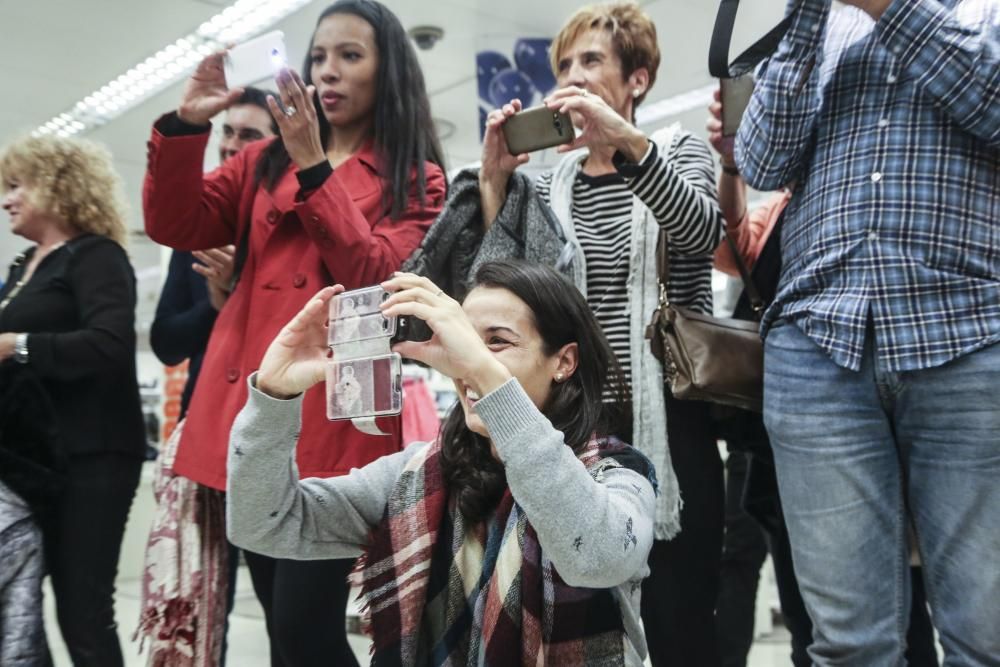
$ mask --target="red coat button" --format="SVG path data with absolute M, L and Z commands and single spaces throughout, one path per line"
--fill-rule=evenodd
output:
M 227 381 L 231 383 L 235 383 L 239 378 L 240 374 L 238 370 L 239 369 L 231 368 L 227 372 L 226 377 Z
M 279 219 L 279 212 L 275 209 L 270 209 L 266 215 L 267 221 L 272 224 L 276 224 Z
M 301 288 L 305 286 L 307 281 L 306 276 L 300 273 L 296 273 L 293 278 L 293 286 L 296 288 Z

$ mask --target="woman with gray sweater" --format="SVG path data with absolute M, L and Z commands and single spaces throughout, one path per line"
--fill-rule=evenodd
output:
M 616 437 L 627 434 L 630 419 L 614 354 L 582 295 L 552 268 L 518 262 L 484 264 L 462 305 L 447 296 L 426 278 L 400 273 L 382 285 L 393 294 L 383 305 L 384 315 L 419 317 L 435 332 L 430 341 L 398 343 L 394 349 L 453 378 L 459 398 L 435 443 L 417 443 L 339 478 L 298 480 L 295 456 L 302 393 L 324 377 L 327 360 L 326 311 L 337 287 L 324 289 L 282 330 L 249 380 L 250 396 L 233 429 L 229 457 L 228 536 L 238 546 L 279 558 L 322 559 L 363 555 L 355 573 L 366 603 L 366 620 L 374 643 L 373 664 L 427 665 L 642 665 L 647 650 L 639 621 L 639 593 L 653 536 L 655 476 L 649 460 Z

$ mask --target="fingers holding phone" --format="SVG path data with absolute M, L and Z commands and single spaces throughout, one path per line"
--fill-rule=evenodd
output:
M 735 166 L 734 151 L 734 135 L 724 135 L 723 128 L 721 94 L 721 90 L 717 89 L 713 96 L 714 100 L 708 107 L 710 115 L 706 122 L 706 127 L 709 142 L 713 148 L 719 154 L 723 164 L 729 166 Z
M 213 117 L 223 111 L 237 101 L 244 91 L 241 87 L 230 89 L 227 84 L 225 72 L 225 64 L 226 50 L 221 50 L 206 56 L 199 64 L 185 86 L 184 92 L 177 113 L 180 120 L 195 125 L 207 125 Z
M 268 96 L 267 100 L 270 111 L 280 129 L 280 133 L 290 157 L 300 170 L 308 169 L 327 159 L 326 153 L 320 137 L 318 117 L 314 103 L 315 87 L 311 85 L 306 85 L 299 74 L 290 68 L 283 68 L 278 74 L 275 79 L 281 100 L 281 104 L 272 96 Z
M 303 392 L 324 379 L 329 351 L 327 330 L 328 304 L 335 295 L 343 291 L 343 286 L 336 285 L 319 291 L 279 333 L 269 346 L 260 364 L 257 377 L 257 388 L 272 397 L 286 399 Z
M 490 182 L 502 180 L 505 190 L 507 180 L 516 168 L 529 161 L 529 156 L 524 152 L 518 153 L 512 152 L 508 144 L 503 128 L 508 119 L 521 112 L 522 106 L 520 100 L 515 99 L 502 107 L 491 112 L 487 117 L 483 142 L 481 179 Z
M 557 152 L 564 153 L 584 147 L 597 148 L 612 147 L 623 152 L 630 160 L 636 161 L 641 158 L 648 146 L 648 139 L 630 121 L 625 119 L 600 96 L 578 86 L 570 86 L 555 91 L 544 100 L 546 108 L 568 115 L 579 131 L 573 140 L 560 146 Z

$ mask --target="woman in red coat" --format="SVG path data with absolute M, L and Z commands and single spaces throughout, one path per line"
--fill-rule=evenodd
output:
M 268 99 L 282 137 L 249 147 L 206 176 L 201 169 L 211 118 L 238 99 L 243 90 L 226 88 L 222 52 L 205 58 L 191 77 L 178 110 L 157 120 L 149 145 L 144 194 L 145 227 L 151 239 L 181 251 L 210 248 L 246 240 L 247 250 L 239 281 L 216 322 L 186 420 L 173 471 L 218 491 L 226 488 L 226 454 L 232 422 L 247 398 L 246 377 L 257 368 L 269 342 L 321 286 L 340 282 L 349 289 L 375 284 L 389 277 L 419 243 L 442 206 L 446 189 L 441 148 L 434 133 L 424 81 L 416 56 L 399 21 L 387 8 L 371 0 L 341 0 L 321 13 L 301 76 L 286 68 L 276 78 L 281 100 Z M 288 561 L 247 554 L 254 586 L 266 614 L 273 666 L 356 665 L 343 633 L 349 561 Z M 401 448 L 399 423 L 381 425 L 393 437 L 364 436 L 349 423 L 326 421 L 324 387 L 316 387 L 305 395 L 298 466 L 301 477 L 341 475 Z

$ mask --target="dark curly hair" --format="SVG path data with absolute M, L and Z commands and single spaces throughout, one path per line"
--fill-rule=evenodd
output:
M 586 444 L 593 435 L 616 435 L 627 441 L 631 430 L 631 414 L 628 390 L 620 365 L 605 336 L 584 298 L 571 282 L 548 266 L 510 260 L 484 264 L 476 273 L 473 287 L 505 288 L 523 301 L 531 311 L 534 324 L 541 337 L 543 354 L 552 355 L 569 343 L 578 343 L 578 367 L 565 382 L 554 384 L 542 412 L 565 437 L 565 444 L 575 450 Z M 485 519 L 496 505 L 506 487 L 504 467 L 492 456 L 488 439 L 471 431 L 466 424 L 461 405 L 456 405 L 445 420 L 440 435 L 442 445 L 441 462 L 444 478 L 461 514 L 470 525 Z

